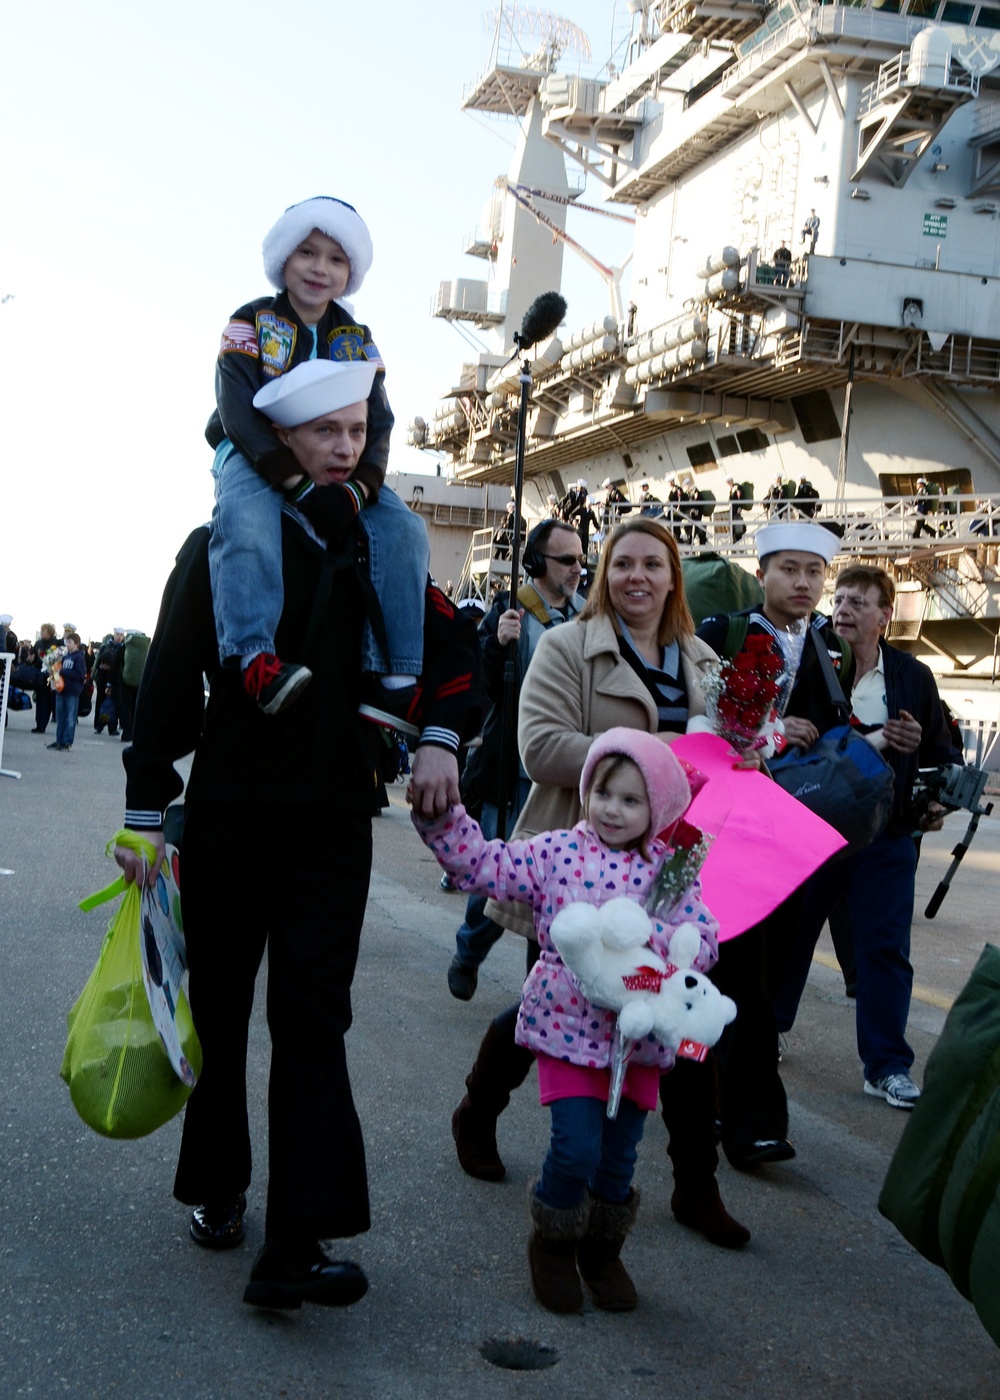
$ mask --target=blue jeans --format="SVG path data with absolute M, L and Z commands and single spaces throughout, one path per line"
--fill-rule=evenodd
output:
M 212 517 L 209 545 L 209 561 L 217 637 L 221 661 L 275 651 L 274 639 L 283 606 L 281 538 L 282 498 L 225 439 L 217 451 L 213 468 L 216 502 Z M 429 568 L 429 545 L 423 520 L 405 506 L 390 489 L 383 487 L 377 503 L 362 512 L 361 519 L 368 541 L 370 579 L 382 609 L 390 653 L 388 660 L 383 659 L 369 621 L 365 624 L 361 664 L 365 671 L 419 675 L 422 669 L 424 597 Z
M 63 692 L 57 692 L 55 696 L 56 736 L 56 743 L 67 747 L 72 745 L 77 727 L 79 703 L 79 694 L 68 695 Z
M 909 959 L 917 851 L 911 835 L 883 833 L 859 853 L 821 870 L 806 886 L 803 914 L 784 979 L 775 996 L 775 1013 L 779 1030 L 791 1027 L 808 972 L 812 952 L 830 908 L 842 894 L 853 936 L 857 973 L 856 1006 L 857 1045 L 866 1077 L 871 1083 L 889 1074 L 910 1069 L 915 1056 L 905 1037 L 914 974 Z
M 477 969 L 483 962 L 496 942 L 502 937 L 504 929 L 485 914 L 486 896 L 472 894 L 468 899 L 463 923 L 456 932 L 456 959 L 464 970 Z M 530 779 L 519 777 L 514 800 L 508 809 L 507 836 L 511 834 L 531 787 Z M 494 804 L 484 802 L 481 809 L 480 826 L 487 840 L 495 839 L 497 835 L 498 807 Z
M 543 1204 L 556 1209 L 572 1209 L 583 1200 L 588 1189 L 608 1202 L 619 1204 L 628 1199 L 637 1156 L 637 1148 L 643 1134 L 646 1113 L 631 1100 L 622 1097 L 616 1119 L 607 1118 L 607 1104 L 601 1098 L 573 1097 L 553 1101 L 549 1106 L 551 1111 L 551 1141 L 535 1194 Z
M 376 674 L 411 674 L 419 677 L 423 666 L 423 642 L 425 589 L 430 570 L 430 550 L 426 527 L 418 514 L 408 508 L 395 492 L 383 485 L 375 505 L 366 507 L 359 518 L 367 535 L 370 579 L 381 606 L 389 649 L 389 658 L 383 658 L 370 624 L 366 621 L 362 643 L 362 670 Z

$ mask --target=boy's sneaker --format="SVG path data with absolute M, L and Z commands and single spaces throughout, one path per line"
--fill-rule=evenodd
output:
M 282 663 L 278 657 L 270 653 L 259 653 L 243 671 L 243 685 L 248 696 L 255 701 L 263 712 L 268 715 L 276 714 L 293 702 L 312 678 L 312 672 L 305 666 Z
M 864 1084 L 864 1094 L 882 1098 L 892 1107 L 911 1111 L 922 1092 L 907 1072 L 897 1072 L 879 1079 L 873 1083 L 865 1079 Z
M 395 689 L 387 689 L 377 677 L 369 676 L 366 680 L 366 698 L 357 711 L 364 718 L 385 728 L 389 728 L 408 736 L 419 737 L 419 686 L 411 685 Z

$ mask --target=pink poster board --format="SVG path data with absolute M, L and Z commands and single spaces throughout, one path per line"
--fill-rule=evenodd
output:
M 760 921 L 848 842 L 835 830 L 786 793 L 771 778 L 757 771 L 734 771 L 735 751 L 723 740 L 712 734 L 681 735 L 670 744 L 673 752 L 708 778 L 685 815 L 688 821 L 715 837 L 701 873 L 703 899 L 720 923 L 720 940 L 731 939 Z

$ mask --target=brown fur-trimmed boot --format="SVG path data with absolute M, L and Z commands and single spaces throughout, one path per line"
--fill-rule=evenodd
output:
M 634 1189 L 626 1201 L 616 1204 L 592 1195 L 589 1220 L 586 1232 L 577 1249 L 577 1265 L 596 1308 L 608 1311 L 625 1311 L 635 1309 L 638 1299 L 634 1285 L 619 1256 L 625 1240 L 635 1221 L 641 1194 Z
M 529 1239 L 528 1254 L 532 1287 L 536 1298 L 547 1310 L 561 1314 L 577 1313 L 583 1309 L 583 1295 L 575 1255 L 587 1227 L 590 1202 L 588 1196 L 576 1207 L 564 1209 L 550 1207 L 541 1202 L 535 1194 L 536 1182 L 529 1189 L 529 1211 L 534 1228 Z
M 511 1092 L 524 1081 L 534 1061 L 533 1054 L 514 1042 L 517 1007 L 491 1022 L 481 1043 L 475 1062 L 466 1079 L 467 1093 L 452 1115 L 452 1132 L 460 1165 L 466 1173 L 478 1179 L 497 1182 L 504 1178 L 505 1166 L 499 1155 L 496 1139 L 497 1120 L 509 1102 Z

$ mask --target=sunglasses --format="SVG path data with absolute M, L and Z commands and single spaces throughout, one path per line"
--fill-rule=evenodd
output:
M 544 555 L 543 557 L 559 563 L 564 566 L 568 567 L 577 564 L 584 568 L 587 559 L 583 556 L 567 554 L 562 555 Z

